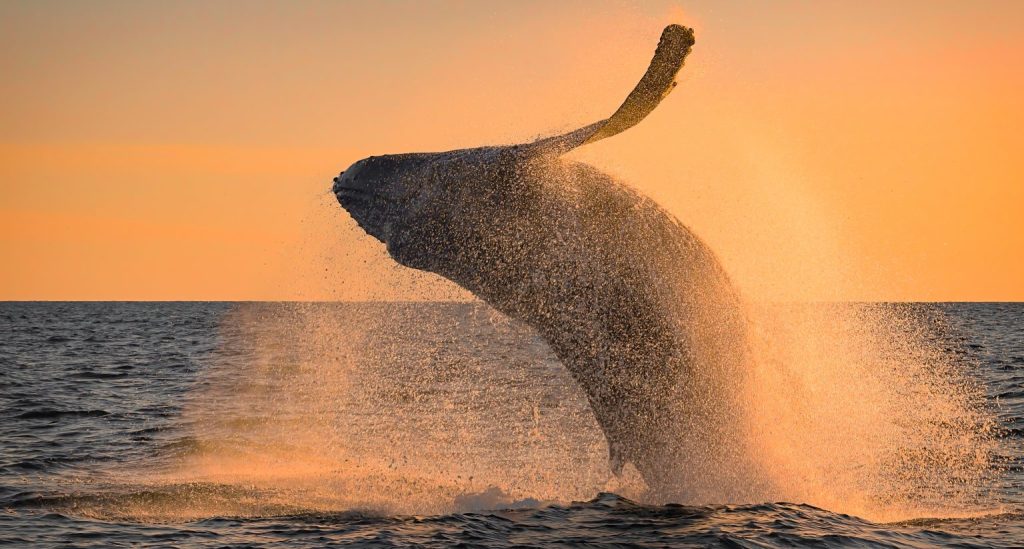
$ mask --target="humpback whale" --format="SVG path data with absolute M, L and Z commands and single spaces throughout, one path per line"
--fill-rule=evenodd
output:
M 740 302 L 715 254 L 690 230 L 655 202 L 589 165 L 562 158 L 570 150 L 623 132 L 646 118 L 676 85 L 676 76 L 695 41 L 692 29 L 672 24 L 664 30 L 647 72 L 611 117 L 564 134 L 509 146 L 490 146 L 442 152 L 374 156 L 357 161 L 334 179 L 333 191 L 342 206 L 365 232 L 384 243 L 391 258 L 404 266 L 435 273 L 455 282 L 503 313 L 532 326 L 549 345 L 584 392 L 608 443 L 610 470 L 618 476 L 626 463 L 632 463 L 649 487 L 652 501 L 724 501 L 736 496 L 722 491 L 743 467 L 737 436 L 745 349 Z

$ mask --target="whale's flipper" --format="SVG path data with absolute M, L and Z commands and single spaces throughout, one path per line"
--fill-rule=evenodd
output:
M 609 118 L 562 135 L 545 138 L 523 146 L 524 150 L 534 154 L 549 154 L 560 155 L 568 152 L 577 147 L 616 135 L 637 124 L 658 106 L 676 85 L 675 78 L 695 42 L 693 30 L 676 24 L 665 27 L 652 60 L 644 76 L 613 115 Z

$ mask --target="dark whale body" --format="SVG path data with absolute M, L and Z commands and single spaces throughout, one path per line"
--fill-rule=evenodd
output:
M 561 153 L 594 140 L 594 135 L 619 133 L 642 119 L 674 85 L 674 76 L 693 42 L 691 30 L 671 25 L 665 32 L 649 72 L 614 116 L 571 133 L 522 145 L 371 157 L 357 162 L 335 179 L 334 191 L 342 205 L 366 232 L 385 243 L 390 255 L 402 265 L 439 274 L 464 287 L 505 314 L 533 326 L 548 343 L 584 391 L 609 444 L 610 467 L 617 475 L 628 461 L 640 471 L 656 500 L 728 499 L 735 494 L 722 493 L 723 480 L 744 467 L 734 431 L 739 428 L 740 390 L 744 362 L 743 321 L 739 300 L 714 254 L 700 239 L 657 204 L 588 165 L 561 158 Z

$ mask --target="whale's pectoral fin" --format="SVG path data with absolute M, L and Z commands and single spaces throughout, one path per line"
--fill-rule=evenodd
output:
M 616 135 L 636 125 L 658 106 L 676 85 L 675 79 L 695 41 L 692 29 L 674 24 L 664 29 L 652 60 L 644 76 L 613 115 L 609 118 L 562 135 L 545 138 L 522 146 L 523 150 L 531 154 L 547 154 L 560 155 L 568 152 L 577 147 Z

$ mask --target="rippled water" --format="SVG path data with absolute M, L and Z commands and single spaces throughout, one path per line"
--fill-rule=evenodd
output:
M 998 442 L 985 505 L 963 510 L 961 518 L 923 517 L 883 524 L 797 502 L 753 502 L 748 505 L 640 505 L 644 487 L 633 471 L 616 480 L 608 474 L 604 442 L 581 394 L 543 343 L 529 331 L 479 304 L 3 303 L 0 314 L 0 543 L 111 546 L 121 544 L 258 545 L 284 541 L 313 546 L 354 543 L 400 546 L 509 545 L 788 546 L 794 545 L 1016 547 L 1024 544 L 1024 304 L 957 304 L 912 306 L 943 322 L 940 342 L 985 390 L 988 410 L 998 418 Z

